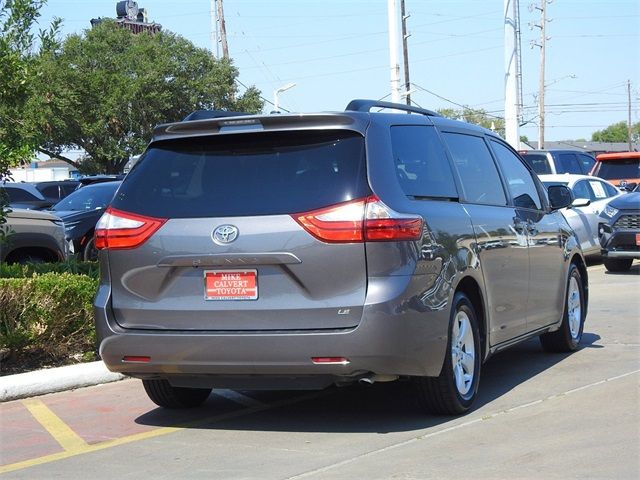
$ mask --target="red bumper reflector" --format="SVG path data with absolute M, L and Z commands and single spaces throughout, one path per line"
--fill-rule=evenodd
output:
M 311 359 L 314 364 L 333 364 L 346 365 L 350 363 L 349 359 L 342 357 L 312 357 Z
M 146 363 L 150 362 L 150 357 L 148 356 L 124 356 L 122 360 L 124 362 L 142 363 Z

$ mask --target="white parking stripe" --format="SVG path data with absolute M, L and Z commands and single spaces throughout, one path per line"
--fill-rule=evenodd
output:
M 285 480 L 294 480 L 308 477 L 326 472 L 342 466 L 347 465 L 365 458 L 408 445 L 412 444 L 419 441 L 440 435 L 485 421 L 496 417 L 539 404 L 546 400 L 559 399 L 567 395 L 588 389 L 608 382 L 617 380 L 635 374 L 640 373 L 640 369 L 602 380 L 557 394 L 540 399 L 503 410 L 446 428 L 394 444 L 375 450 L 323 467 L 305 472 L 301 474 L 289 477 Z
M 214 389 L 213 392 L 214 394 L 222 397 L 229 400 L 241 405 L 249 407 L 262 407 L 268 405 L 255 399 L 244 395 L 238 392 L 233 390 L 223 389 Z

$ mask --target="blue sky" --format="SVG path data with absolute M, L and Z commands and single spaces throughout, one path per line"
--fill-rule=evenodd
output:
M 343 109 L 352 98 L 382 98 L 389 94 L 389 62 L 387 20 L 387 0 L 224 0 L 230 54 L 239 70 L 241 83 L 258 87 L 265 98 L 272 100 L 274 90 L 290 82 L 298 84 L 280 96 L 280 105 L 288 110 L 304 112 Z M 627 79 L 632 83 L 632 122 L 640 122 L 640 0 L 556 0 L 548 5 L 546 84 L 546 141 L 589 138 L 592 132 L 627 118 Z M 503 0 L 405 0 L 408 13 L 410 72 L 412 82 L 423 89 L 412 94 L 412 99 L 422 107 L 432 109 L 465 105 L 486 110 L 496 116 L 503 116 L 504 100 Z M 211 49 L 209 0 L 139 0 L 138 5 L 149 10 L 152 20 L 205 48 Z M 531 122 L 519 132 L 533 140 L 537 139 L 536 96 L 538 88 L 539 49 L 530 47 L 530 42 L 539 38 L 538 29 L 528 26 L 539 21 L 539 12 L 529 10 L 530 1 L 521 0 L 523 88 L 526 120 Z M 115 0 L 74 1 L 70 0 L 50 0 L 43 9 L 41 21 L 45 25 L 54 15 L 64 19 L 63 34 L 79 32 L 89 27 L 89 19 L 99 17 L 115 17 Z

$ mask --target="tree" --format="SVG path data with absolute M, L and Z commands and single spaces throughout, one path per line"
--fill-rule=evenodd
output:
M 251 88 L 239 96 L 235 82 L 238 72 L 229 59 L 215 60 L 206 49 L 197 47 L 184 38 L 170 32 L 133 34 L 130 30 L 119 27 L 115 22 L 106 21 L 80 35 L 72 35 L 66 38 L 59 52 L 48 52 L 40 57 L 40 65 L 44 72 L 36 94 L 32 96 L 30 103 L 30 123 L 46 134 L 46 141 L 39 146 L 41 152 L 66 161 L 82 170 L 83 166 L 94 165 L 103 173 L 119 173 L 131 156 L 141 153 L 150 139 L 155 125 L 181 119 L 193 110 L 213 108 L 257 112 L 263 108 L 258 90 Z M 89 161 L 77 162 L 63 156 L 63 152 L 70 148 L 81 148 L 88 154 Z
M 622 121 L 611 125 L 602 130 L 597 131 L 592 134 L 591 141 L 604 142 L 619 142 L 624 143 L 628 142 L 628 126 L 627 122 Z M 640 140 L 640 122 L 632 124 L 632 141 L 637 144 Z
M 500 135 L 504 136 L 505 130 L 504 119 L 492 116 L 482 109 L 478 109 L 478 110 L 465 107 L 461 110 L 449 108 L 438 109 L 436 112 L 445 117 L 457 120 L 461 120 L 466 122 L 475 124 L 495 131 Z
M 37 56 L 39 52 L 34 48 L 35 40 L 33 30 L 39 17 L 39 10 L 46 1 L 18 0 L 0 0 L 0 182 L 9 176 L 9 167 L 31 158 L 39 139 L 32 129 L 26 128 L 25 112 L 33 84 L 41 73 L 38 67 Z M 48 30 L 40 30 L 38 51 L 44 52 L 55 48 L 55 38 L 61 21 L 56 19 Z M 4 195 L 0 195 L 0 240 L 4 238 L 7 200 Z

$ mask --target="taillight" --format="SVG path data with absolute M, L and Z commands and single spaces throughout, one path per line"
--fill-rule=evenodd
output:
M 95 232 L 95 245 L 97 249 L 129 249 L 137 247 L 141 245 L 147 240 L 166 222 L 166 219 L 153 218 L 122 211 L 109 207 L 105 212 L 96 225 Z
M 334 205 L 294 216 L 293 217 L 304 229 L 320 240 L 331 243 L 350 243 L 368 241 L 390 241 L 417 240 L 421 238 L 423 226 L 423 221 L 421 216 L 401 214 L 393 210 L 380 201 L 378 197 L 372 196 Z

